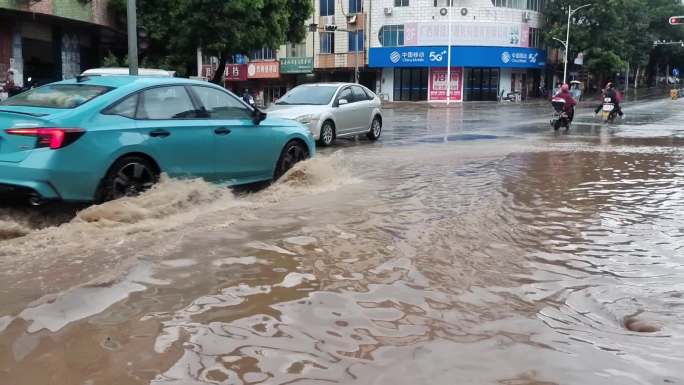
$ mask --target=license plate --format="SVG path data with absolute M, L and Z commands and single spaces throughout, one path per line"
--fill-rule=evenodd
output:
M 606 112 L 612 112 L 614 109 L 614 105 L 610 104 L 604 104 L 603 107 L 603 111 Z

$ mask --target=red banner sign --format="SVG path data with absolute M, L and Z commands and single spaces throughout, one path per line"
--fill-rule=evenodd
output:
M 280 63 L 277 61 L 265 61 L 263 62 L 252 62 L 247 65 L 247 73 L 249 78 L 259 79 L 260 78 L 280 78 Z
M 225 72 L 225 81 L 246 81 L 248 78 L 248 74 L 247 65 L 237 64 L 227 64 Z
M 431 69 L 430 74 L 429 88 L 430 100 L 433 101 L 445 101 L 447 98 L 447 68 L 440 68 L 438 69 Z M 450 101 L 462 101 L 463 71 L 463 67 L 451 68 L 451 76 Z
M 209 79 L 213 78 L 214 73 L 216 68 L 211 65 L 206 64 L 202 65 L 202 72 L 199 76 Z

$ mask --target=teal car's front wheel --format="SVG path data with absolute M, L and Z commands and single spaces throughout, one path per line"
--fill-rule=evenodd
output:
M 102 202 L 138 195 L 152 187 L 159 180 L 159 173 L 154 164 L 145 158 L 137 156 L 126 156 L 116 161 L 109 170 L 101 185 L 97 201 Z
M 309 152 L 305 144 L 297 140 L 292 140 L 286 144 L 282 151 L 275 170 L 274 180 L 276 180 L 282 176 L 288 171 L 297 163 L 306 159 L 309 158 Z

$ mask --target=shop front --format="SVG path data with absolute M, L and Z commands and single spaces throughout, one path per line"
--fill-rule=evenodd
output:
M 246 92 L 251 93 L 259 107 L 266 107 L 286 93 L 287 87 L 287 82 L 281 77 L 280 66 L 280 62 L 275 60 L 267 61 L 254 61 L 247 64 L 227 64 L 225 69 L 224 86 L 240 97 Z M 212 78 L 215 69 L 208 65 L 203 66 L 202 76 L 206 78 Z
M 263 108 L 268 106 L 287 92 L 287 86 L 280 74 L 280 62 L 275 59 L 270 61 L 260 61 L 250 62 L 247 66 L 248 81 L 250 90 L 255 96 L 257 105 Z
M 316 79 L 314 75 L 314 68 L 313 57 L 289 57 L 280 59 L 280 73 L 282 79 L 286 85 L 287 91 L 297 85 L 307 83 L 314 82 Z
M 385 100 L 400 101 L 420 101 L 443 102 L 448 99 L 452 101 L 496 101 L 500 91 L 511 92 L 526 90 L 532 88 L 533 79 L 539 79 L 546 60 L 544 51 L 532 48 L 512 47 L 492 47 L 452 46 L 451 51 L 451 86 L 447 87 L 448 50 L 446 46 L 421 46 L 417 47 L 393 47 L 371 48 L 369 54 L 369 67 L 382 69 L 382 76 L 378 92 Z M 447 99 L 447 88 L 451 88 L 451 95 Z
M 224 75 L 225 79 L 225 87 L 237 95 L 242 96 L 247 85 L 246 83 L 248 80 L 248 73 L 247 64 L 227 64 L 226 66 Z

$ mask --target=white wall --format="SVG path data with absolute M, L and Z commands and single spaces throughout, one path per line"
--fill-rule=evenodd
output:
M 439 10 L 447 4 L 446 0 L 438 0 L 438 7 L 434 7 L 434 0 L 410 0 L 409 7 L 394 7 L 394 0 L 373 0 L 372 5 L 372 10 L 367 9 L 369 1 L 365 2 L 366 12 L 370 12 L 371 21 L 370 38 L 370 47 L 380 47 L 378 32 L 383 25 L 390 24 L 402 24 L 415 22 L 448 21 L 448 17 L 440 16 Z M 452 20 L 456 22 L 470 21 L 475 22 L 481 21 L 494 22 L 518 22 L 522 24 L 522 13 L 529 12 L 531 18 L 527 26 L 538 29 L 542 23 L 542 16 L 539 12 L 506 8 L 494 7 L 490 0 L 462 0 L 455 5 Z M 392 8 L 392 15 L 385 15 L 384 8 Z M 467 16 L 461 16 L 461 8 L 468 8 Z
M 394 68 L 382 68 L 382 73 L 380 81 L 381 81 L 381 88 L 378 93 L 387 95 L 387 100 L 391 101 L 394 100 L 393 94 L 394 86 Z
M 511 68 L 501 68 L 500 73 L 499 96 L 503 90 L 504 96 L 511 92 L 512 70 Z

